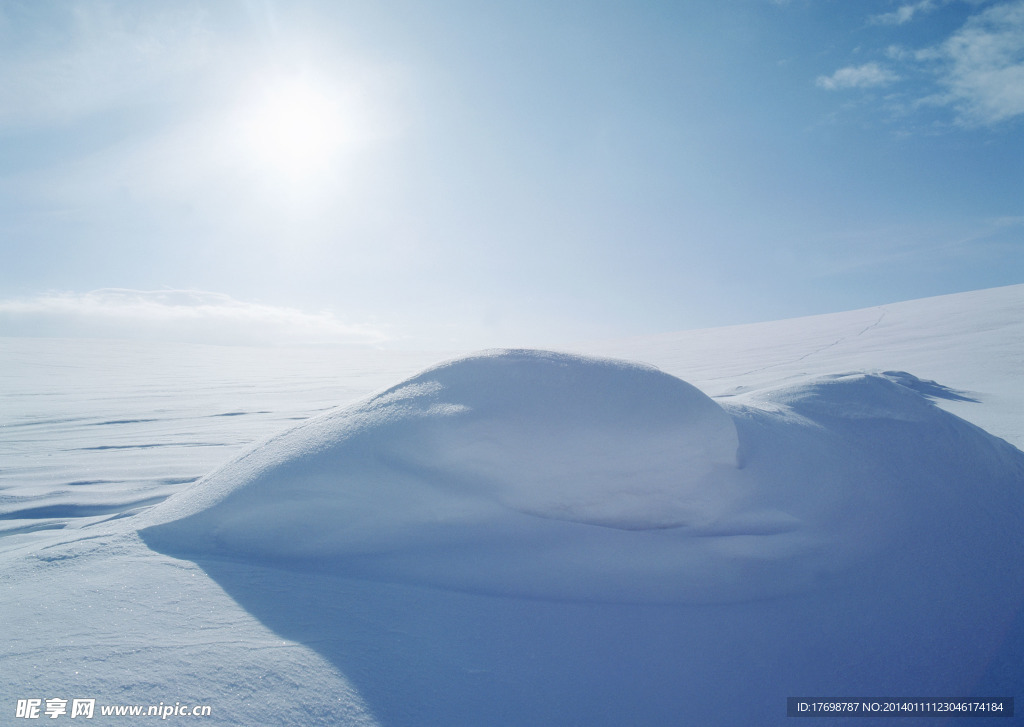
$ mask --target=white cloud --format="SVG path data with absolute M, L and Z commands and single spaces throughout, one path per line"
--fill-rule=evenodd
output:
M 376 344 L 388 339 L 381 331 L 371 326 L 345 324 L 328 312 L 308 313 L 296 309 L 241 301 L 223 294 L 201 291 L 179 290 L 144 291 L 121 289 L 101 289 L 85 293 L 54 293 L 16 300 L 0 300 L 0 335 L 22 336 L 122 338 L 228 345 L 349 344 Z
M 827 90 L 876 87 L 907 79 L 915 80 L 923 84 L 892 101 L 889 108 L 911 109 L 926 106 L 950 108 L 955 112 L 957 122 L 964 126 L 989 126 L 1024 114 L 1024 0 L 1012 0 L 991 5 L 973 14 L 960 28 L 938 44 L 913 50 L 899 44 L 889 44 L 884 52 L 890 67 L 874 62 L 841 68 L 829 76 L 818 76 L 815 85 Z M 950 0 L 922 0 L 899 7 L 895 12 L 870 17 L 871 23 L 899 25 L 909 22 L 919 15 L 949 4 Z M 979 5 L 978 0 L 962 0 L 970 5 Z
M 897 81 L 900 77 L 896 74 L 874 62 L 870 62 L 860 66 L 852 66 L 839 69 L 830 76 L 819 76 L 816 80 L 816 85 L 827 90 L 833 90 L 847 88 L 863 88 L 881 86 Z
M 954 107 L 959 113 L 959 120 L 966 125 L 990 125 L 1024 114 L 1024 0 L 993 6 L 969 19 L 965 25 L 942 44 L 918 54 L 920 59 L 939 63 L 940 82 L 946 89 L 945 93 L 929 97 L 928 102 Z
M 893 12 L 873 16 L 869 19 L 872 23 L 886 25 L 901 25 L 910 21 L 919 13 L 925 13 L 935 9 L 937 6 L 934 0 L 922 0 L 919 2 L 902 6 Z

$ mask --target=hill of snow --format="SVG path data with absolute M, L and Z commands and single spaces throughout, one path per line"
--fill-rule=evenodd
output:
M 352 407 L 311 420 L 257 448 L 146 515 L 171 522 L 143 531 L 144 539 L 158 550 L 196 558 L 234 558 L 292 569 L 517 597 L 634 602 L 701 603 L 766 597 L 847 577 L 855 562 L 876 572 L 908 558 L 907 571 L 922 575 L 921 551 L 930 552 L 947 578 L 957 562 L 957 589 L 993 598 L 1001 587 L 1020 588 L 1016 576 L 978 581 L 1003 546 L 1012 554 L 1022 549 L 1024 454 L 1002 441 L 936 407 L 917 391 L 922 383 L 910 376 L 847 375 L 826 377 L 721 406 L 685 382 L 656 370 L 615 361 L 532 351 L 498 351 L 447 362 Z M 949 530 L 961 534 L 950 552 Z
M 373 393 L 381 376 L 411 362 L 349 368 L 350 400 L 251 447 L 197 481 L 145 490 L 127 469 L 150 475 L 140 454 L 109 477 L 91 449 L 60 452 L 66 478 L 81 485 L 60 489 L 27 480 L 1 502 L 11 527 L 0 541 L 8 639 L 0 655 L 11 716 L 18 698 L 95 697 L 98 704 L 207 704 L 210 724 L 480 725 L 784 724 L 787 697 L 956 700 L 1014 696 L 1024 684 L 1024 465 L 1020 365 L 1024 357 L 1024 285 L 826 316 L 583 347 L 591 355 L 515 350 L 460 356 Z M 27 366 L 9 368 L 7 400 L 76 437 L 91 436 L 97 390 L 32 399 L 46 377 Z M 146 386 L 172 397 L 182 380 L 107 382 L 102 400 L 136 401 L 131 418 L 103 411 L 102 421 L 138 420 L 152 446 L 188 444 L 184 431 L 160 437 L 138 402 Z M 292 405 L 232 406 L 230 411 L 295 412 L 298 398 L 309 415 L 320 405 L 303 390 L 302 371 L 316 371 L 307 391 L 322 390 L 324 366 L 288 360 Z M 135 493 L 99 514 L 84 507 L 92 480 Z M 222 417 L 193 436 L 207 443 L 234 441 L 246 417 Z M 195 367 L 179 376 L 215 371 L 218 353 L 195 347 Z M 28 418 L 2 430 L 16 444 L 31 425 Z M 121 348 L 96 358 L 105 368 L 128 359 Z M 246 369 L 216 373 L 242 389 Z M 955 723 L 929 716 L 899 724 Z M 198 409 L 187 421 L 211 421 Z

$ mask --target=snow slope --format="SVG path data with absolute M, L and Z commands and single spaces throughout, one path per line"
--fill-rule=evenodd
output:
M 643 361 L 690 382 L 712 397 L 726 396 L 820 374 L 853 371 L 905 371 L 924 381 L 936 381 L 954 396 L 933 397 L 939 405 L 1019 447 L 1024 447 L 1024 388 L 1021 372 L 1024 359 L 1024 284 L 929 298 L 834 314 L 670 334 L 621 341 L 581 344 L 576 347 L 581 352 Z
M 437 725 L 784 724 L 786 696 L 956 699 L 1015 695 L 1024 683 L 1024 456 L 1019 439 L 1024 285 L 828 316 L 579 348 L 662 367 L 567 354 L 507 350 L 453 359 L 361 400 L 319 415 L 257 445 L 153 508 L 132 504 L 103 518 L 38 512 L 45 529 L 33 530 L 25 509 L 33 487 L 19 489 L 17 530 L 2 539 L 4 619 L 10 634 L 2 653 L 5 710 L 22 697 L 93 696 L 101 703 L 187 703 L 212 705 L 211 723 Z M 40 484 L 39 501 L 75 504 L 73 487 L 60 494 Z M 89 411 L 71 391 L 50 410 Z M 222 440 L 241 417 L 219 417 Z M 13 370 L 38 388 L 41 373 Z M 909 718 L 900 725 L 953 723 Z M 289 383 L 302 392 L 301 370 Z M 6 400 L 24 401 L 13 387 Z

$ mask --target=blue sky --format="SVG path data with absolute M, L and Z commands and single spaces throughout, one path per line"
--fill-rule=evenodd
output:
M 550 345 L 597 337 L 645 334 L 828 312 L 1024 281 L 1024 0 L 777 0 L 429 2 L 240 1 L 230 2 L 24 2 L 0 4 L 0 335 L 167 335 L 233 342 L 265 338 L 441 346 Z

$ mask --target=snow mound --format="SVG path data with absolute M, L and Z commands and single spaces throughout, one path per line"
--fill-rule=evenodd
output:
M 650 367 L 617 361 L 522 350 L 491 352 L 440 364 L 362 403 L 305 423 L 256 448 L 155 509 L 142 537 L 157 550 L 192 558 L 239 559 L 271 566 L 475 592 L 556 599 L 658 602 L 713 602 L 767 597 L 833 582 L 837 574 L 889 567 L 909 550 L 940 549 L 967 571 L 997 548 L 1020 548 L 1022 457 L 1018 450 L 934 406 L 914 389 L 880 375 L 849 374 L 798 384 L 725 409 L 691 385 Z M 959 533 L 955 550 L 942 530 L 952 527 Z
M 738 439 L 732 420 L 717 404 L 691 385 L 657 370 L 632 364 L 529 351 L 513 351 L 458 360 L 427 372 L 376 399 L 371 406 L 413 423 L 388 441 L 377 441 L 392 465 L 431 478 L 442 487 L 453 487 L 492 500 L 510 509 L 546 518 L 633 530 L 680 526 L 708 518 L 723 490 L 716 480 L 735 467 Z

